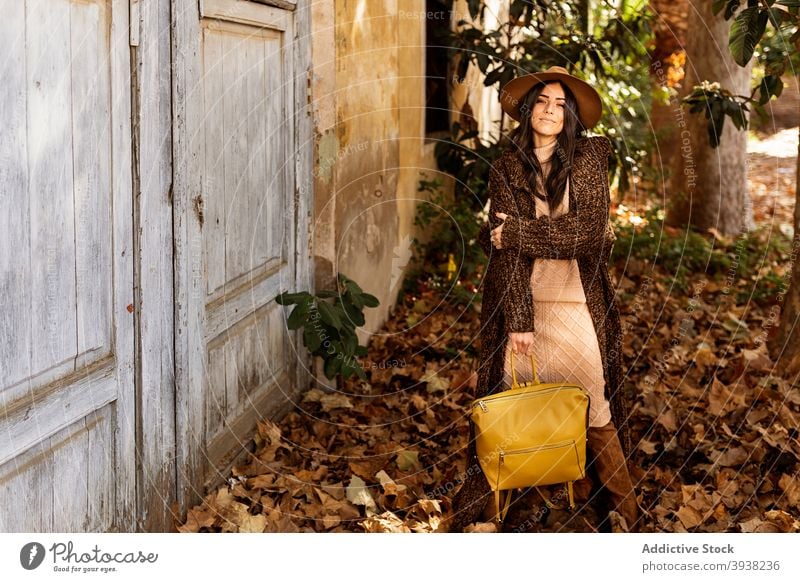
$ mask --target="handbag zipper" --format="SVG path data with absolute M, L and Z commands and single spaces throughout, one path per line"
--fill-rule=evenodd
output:
M 533 397 L 563 389 L 565 388 L 569 389 L 573 387 L 569 387 L 569 388 L 562 386 L 552 388 L 526 394 L 518 395 L 520 394 L 510 395 L 495 395 L 496 397 L 491 399 L 494 401 L 499 400 L 504 398 L 513 397 L 521 399 L 529 397 Z M 489 411 L 487 407 L 484 398 L 478 401 L 476 405 L 481 407 L 484 413 Z
M 562 442 L 545 445 L 536 446 L 518 450 L 508 451 L 499 451 L 499 463 L 501 466 L 504 462 L 504 458 L 506 454 L 518 454 L 551 449 L 554 448 L 562 447 L 569 444 L 574 444 L 574 440 L 570 439 Z

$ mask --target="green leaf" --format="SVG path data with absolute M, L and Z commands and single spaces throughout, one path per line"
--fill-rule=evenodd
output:
M 314 353 L 318 351 L 322 343 L 322 339 L 320 335 L 316 329 L 312 326 L 306 326 L 304 329 L 303 336 L 305 345 L 310 352 Z
M 329 304 L 323 301 L 319 301 L 317 304 L 322 321 L 338 330 L 342 328 L 342 323 L 339 314 L 335 308 Z
M 482 8 L 482 0 L 467 0 L 467 4 L 470 16 L 473 21 L 477 20 L 480 12 Z
M 353 305 L 343 304 L 343 307 L 351 323 L 355 326 L 363 326 L 365 322 L 364 316 L 361 310 Z
M 759 94 L 758 103 L 762 105 L 766 104 L 770 99 L 773 93 L 774 87 L 775 85 L 774 81 L 774 77 L 768 75 L 763 78 L 762 79 L 759 86 Z
M 350 279 L 343 275 L 340 275 L 341 279 L 343 283 L 346 287 L 351 292 L 355 294 L 362 294 L 363 292 L 362 288 L 354 281 Z
M 350 358 L 343 360 L 341 367 L 340 373 L 345 380 L 350 377 L 354 374 L 358 375 L 362 379 L 367 379 L 362 368 L 358 362 Z
M 487 54 L 479 49 L 478 48 L 478 52 L 475 53 L 478 66 L 481 71 L 486 71 L 490 64 L 489 58 Z
M 355 368 L 351 367 L 346 363 L 342 363 L 339 373 L 345 380 L 351 377 L 355 371 Z
M 738 9 L 740 4 L 740 0 L 727 0 L 726 11 L 725 9 L 724 19 L 729 20 Z
M 736 17 L 731 25 L 729 47 L 734 59 L 743 68 L 752 58 L 756 45 L 760 42 L 765 30 L 768 19 L 768 11 L 762 11 L 756 6 L 752 6 L 741 11 Z
M 495 69 L 487 74 L 484 80 L 484 86 L 488 87 L 493 85 L 498 82 L 501 78 L 502 74 L 502 69 Z
M 769 21 L 775 29 L 781 29 L 781 22 L 793 22 L 793 16 L 786 11 L 774 8 L 769 8 L 767 11 Z
M 592 50 L 587 53 L 589 57 L 592 61 L 596 70 L 601 71 L 603 70 L 602 62 L 599 53 L 596 51 Z
M 504 69 L 501 77 L 500 84 L 499 82 L 500 87 L 504 86 L 504 85 L 515 77 L 515 68 L 510 66 Z
M 305 322 L 307 318 L 306 317 L 309 312 L 309 302 L 304 302 L 297 305 L 292 311 L 287 321 L 287 325 L 288 329 L 293 330 L 299 329 Z
M 298 303 L 304 299 L 307 299 L 311 297 L 309 293 L 305 292 L 293 293 L 284 292 L 276 296 L 275 300 L 278 304 L 283 305 L 289 305 L 293 304 Z
M 363 299 L 361 294 L 355 294 L 349 293 L 346 295 L 346 299 L 351 303 L 349 304 L 360 310 L 364 307 Z
M 509 8 L 509 21 L 515 23 L 519 20 L 526 8 L 526 3 L 522 2 L 512 2 Z
M 347 354 L 352 354 L 356 350 L 357 344 L 357 335 L 348 335 L 343 338 L 343 343 Z
M 457 75 L 459 79 L 465 79 L 470 62 L 470 60 L 467 55 L 462 53 L 459 57 L 459 60 L 457 68 Z
M 730 114 L 732 121 L 737 129 L 743 129 L 747 127 L 747 120 L 745 106 L 741 104 L 732 103 L 732 111 Z
M 365 306 L 372 308 L 379 306 L 380 302 L 379 302 L 378 298 L 373 295 L 365 293 L 361 296 Z
M 325 360 L 324 369 L 325 376 L 329 379 L 333 379 L 341 368 L 342 362 L 342 358 L 336 356 L 337 353 L 340 353 L 340 350 L 335 349 L 333 356 Z M 336 346 L 336 343 L 333 344 Z

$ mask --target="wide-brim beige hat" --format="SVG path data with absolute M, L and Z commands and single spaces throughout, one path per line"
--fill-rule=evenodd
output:
M 517 121 L 521 121 L 522 116 L 520 110 L 523 99 L 533 86 L 542 81 L 560 81 L 570 89 L 574 95 L 578 105 L 578 116 L 584 127 L 588 129 L 596 125 L 602 115 L 602 104 L 600 96 L 590 84 L 570 74 L 563 66 L 552 66 L 544 71 L 523 75 L 508 82 L 500 89 L 500 100 L 502 109 Z

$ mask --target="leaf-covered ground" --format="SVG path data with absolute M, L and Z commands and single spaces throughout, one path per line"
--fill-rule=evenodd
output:
M 752 301 L 747 291 L 761 273 L 724 272 L 692 275 L 689 293 L 676 291 L 671 274 L 642 257 L 631 257 L 614 265 L 624 332 L 625 387 L 633 409 L 632 430 L 637 449 L 633 457 L 639 502 L 645 512 L 641 531 L 698 531 L 785 532 L 800 531 L 800 390 L 775 369 L 764 344 L 776 324 L 775 301 Z M 398 306 L 383 330 L 372 338 L 364 364 L 369 381 L 350 381 L 344 393 L 327 393 L 313 388 L 293 412 L 279 422 L 262 421 L 254 438 L 256 447 L 247 465 L 236 467 L 227 485 L 209 493 L 177 529 L 186 532 L 389 531 L 442 532 L 441 524 L 464 470 L 468 426 L 464 413 L 475 394 L 478 314 L 475 306 L 453 306 L 440 291 L 424 291 Z M 507 527 L 512 531 L 594 531 L 600 510 L 594 501 L 575 513 L 544 511 L 532 492 L 519 499 Z M 775 226 L 789 222 L 793 191 L 775 197 L 754 195 L 756 220 Z M 775 160 L 755 158 L 753 166 L 774 168 L 762 175 L 783 180 L 774 170 Z M 778 276 L 788 278 L 788 261 L 770 266 Z M 471 531 L 495 531 L 491 523 L 477 523 Z M 751 173 L 751 187 L 763 183 Z

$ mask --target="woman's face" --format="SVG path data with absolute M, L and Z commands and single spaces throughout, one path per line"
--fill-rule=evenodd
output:
M 565 101 L 565 93 L 560 83 L 556 82 L 552 82 L 545 85 L 537 99 L 534 105 L 531 117 L 531 124 L 533 131 L 543 137 L 550 136 L 555 137 L 562 131 L 564 123 Z

